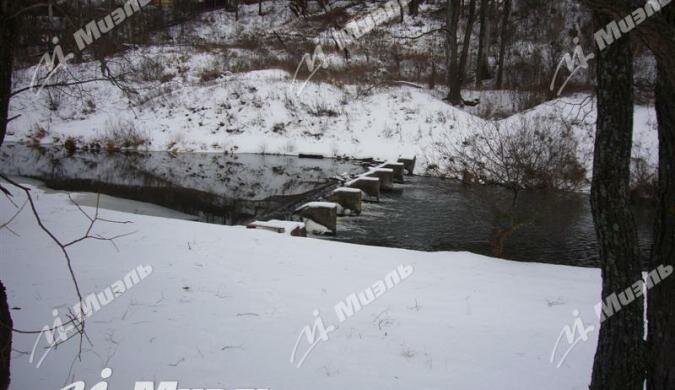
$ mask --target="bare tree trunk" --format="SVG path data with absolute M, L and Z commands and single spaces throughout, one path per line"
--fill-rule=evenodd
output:
M 652 31 L 646 31 L 645 43 L 649 45 L 657 60 L 656 105 L 659 139 L 658 202 L 651 263 L 653 268 L 661 266 L 670 267 L 671 273 L 675 263 L 675 67 L 673 63 L 675 56 L 675 10 L 672 5 L 662 9 L 661 13 L 646 25 Z M 647 385 L 650 390 L 663 390 L 675 388 L 675 300 L 675 281 L 669 278 L 648 293 L 648 336 L 649 366 Z
M 491 236 L 490 242 L 491 254 L 494 257 L 501 258 L 503 254 L 505 242 L 517 231 L 520 226 L 519 224 L 515 224 L 507 228 L 501 228 L 497 227 L 493 229 Z
M 0 280 L 0 390 L 6 390 L 9 388 L 10 378 L 10 362 L 11 356 L 12 334 L 13 323 L 11 318 L 5 287 Z
M 498 61 L 498 70 L 496 84 L 496 89 L 501 89 L 503 85 L 504 57 L 505 57 L 508 32 L 508 28 L 509 20 L 511 9 L 511 0 L 504 0 L 502 14 L 500 37 L 500 47 Z
M 480 26 L 478 48 L 476 67 L 476 85 L 479 86 L 482 81 L 490 77 L 489 70 L 488 54 L 489 50 L 490 41 L 489 37 L 490 33 L 490 22 L 488 19 L 488 13 L 490 5 L 490 0 L 481 0 L 480 11 Z
M 400 23 L 403 23 L 404 21 L 405 11 L 404 7 L 401 3 L 400 0 L 397 0 L 399 7 L 400 19 Z
M 661 13 L 653 16 L 634 31 L 652 52 L 657 59 L 656 107 L 659 137 L 658 202 L 651 262 L 651 267 L 656 268 L 662 265 L 671 272 L 675 262 L 675 22 L 675 9 L 671 6 L 662 8 Z M 647 350 L 648 354 L 647 388 L 651 390 L 669 390 L 675 388 L 675 338 L 672 334 L 675 330 L 675 281 L 668 279 L 649 291 L 647 312 L 648 324 Z M 629 1 L 609 0 L 584 0 L 595 12 L 606 12 L 608 16 L 605 21 L 622 17 L 645 3 L 634 0 Z M 627 383 L 622 388 L 642 388 L 641 384 Z M 612 50 L 618 43 L 613 43 L 608 49 Z M 599 71 L 598 77 L 604 73 Z
M 602 51 L 597 51 L 597 118 L 591 196 L 592 213 L 600 252 L 602 279 L 602 299 L 614 294 L 623 294 L 622 307 L 604 320 L 601 324 L 594 363 L 590 390 L 642 390 L 644 378 L 643 349 L 643 300 L 623 292 L 642 278 L 636 227 L 630 206 L 629 185 L 629 171 L 632 143 L 633 117 L 633 79 L 632 55 L 629 38 L 624 37 Z M 612 19 L 595 12 L 594 17 L 596 26 L 603 26 Z
M 13 11 L 13 0 L 0 0 L 0 147 L 5 138 L 8 121 L 9 103 L 11 95 L 14 52 L 14 45 L 16 38 L 16 34 L 15 19 L 9 17 Z
M 411 0 L 409 4 L 409 14 L 412 16 L 417 16 L 419 11 L 419 8 L 420 0 Z
M 259 0 L 258 3 L 258 12 L 259 16 L 262 16 L 263 15 L 262 8 L 262 0 Z
M 656 105 L 659 139 L 658 204 L 655 231 L 655 240 L 652 255 L 652 269 L 662 265 L 675 267 L 675 85 L 668 80 L 665 62 L 657 60 L 658 73 L 656 88 Z M 675 389 L 675 281 L 668 279 L 648 292 L 648 338 L 650 357 L 650 368 L 648 386 L 650 390 L 664 390 Z
M 447 7 L 447 68 L 448 94 L 447 98 L 450 104 L 457 105 L 461 105 L 462 101 L 461 92 L 461 85 L 458 84 L 459 80 L 458 50 L 457 43 L 457 34 L 460 4 L 460 0 L 448 0 Z
M 468 56 L 468 54 L 473 27 L 475 20 L 476 0 L 470 0 L 469 6 L 469 12 L 463 40 L 463 44 L 459 67 L 459 79 L 458 83 L 461 89 L 462 85 L 463 86 L 466 75 L 466 67 Z

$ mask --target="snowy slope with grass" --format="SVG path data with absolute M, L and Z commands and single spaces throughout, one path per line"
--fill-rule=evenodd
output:
M 15 334 L 11 389 L 57 389 L 81 379 L 89 388 L 100 380 L 99 373 L 105 367 L 113 368 L 109 389 L 131 389 L 136 380 L 178 380 L 180 386 L 194 388 L 355 389 L 587 389 L 597 335 L 575 347 L 559 370 L 548 359 L 563 326 L 573 323 L 572 311 L 577 308 L 585 321 L 594 321 L 593 306 L 600 297 L 599 270 L 498 260 L 463 252 L 431 253 L 353 245 L 286 236 L 267 232 L 101 210 L 101 218 L 134 222 L 122 225 L 99 222 L 93 232 L 105 236 L 135 232 L 115 241 L 119 251 L 106 241 L 86 241 L 70 248 L 74 267 L 83 295 L 103 290 L 139 265 L 151 265 L 154 272 L 87 319 L 86 328 L 90 343 L 85 340 L 81 361 L 77 359 L 77 338 L 54 349 L 38 369 L 27 361 L 36 335 Z M 71 307 L 77 300 L 64 260 L 58 248 L 39 230 L 27 207 L 9 226 L 14 233 L 0 229 L 0 264 L 16 329 L 31 330 L 53 325 L 52 309 Z M 88 221 L 63 193 L 47 192 L 31 187 L 44 222 L 64 241 L 76 238 L 86 231 Z M 415 272 L 345 322 L 339 323 L 333 308 L 337 302 L 374 284 L 400 265 L 413 265 Z M 320 342 L 299 369 L 288 361 L 302 327 L 313 324 L 313 310 L 318 309 L 326 326 L 339 325 L 326 342 Z M 8 220 L 17 210 L 6 201 L 0 202 L 0 220 Z M 20 206 L 25 198 L 18 192 L 14 199 Z M 302 340 L 298 352 L 303 353 L 309 345 Z M 568 348 L 563 339 L 559 352 Z
M 578 159 L 586 165 L 587 177 L 591 176 L 595 113 L 594 101 L 585 93 L 544 102 L 520 113 L 522 107 L 530 107 L 536 99 L 525 91 L 501 90 L 466 90 L 463 96 L 483 102 L 475 107 L 452 107 L 442 100 L 446 89 L 439 85 L 429 90 L 424 82 L 401 84 L 392 79 L 390 59 L 379 58 L 391 54 L 388 45 L 395 41 L 413 51 L 410 58 L 404 56 L 399 65 L 405 69 L 429 67 L 429 61 L 441 64 L 443 59 L 423 56 L 439 40 L 433 34 L 412 42 L 395 36 L 414 36 L 441 27 L 442 13 L 436 5 L 423 4 L 420 16 L 381 25 L 355 45 L 349 65 L 332 48 L 325 48 L 331 67 L 319 70 L 303 88 L 309 74 L 304 63 L 297 81 L 293 83 L 293 75 L 304 53 L 311 53 L 315 46 L 308 39 L 328 30 L 332 16 L 340 23 L 372 11 L 377 4 L 358 5 L 336 2 L 328 15 L 317 11 L 307 18 L 295 18 L 286 5 L 264 2 L 262 16 L 258 15 L 257 4 L 242 5 L 238 21 L 231 12 L 220 10 L 200 14 L 194 20 L 172 27 L 166 35 L 158 31 L 154 45 L 132 47 L 107 62 L 113 73 L 126 75 L 126 87 L 135 92 L 127 96 L 111 83 L 102 81 L 80 85 L 73 91 L 44 91 L 39 96 L 29 91 L 15 96 L 10 103 L 10 117 L 19 116 L 9 124 L 8 141 L 62 144 L 69 140 L 81 147 L 97 145 L 104 149 L 140 148 L 145 150 L 280 154 L 312 153 L 332 157 L 395 159 L 402 155 L 417 155 L 416 173 L 442 174 L 448 151 L 485 126 L 516 127 L 524 121 L 544 133 L 553 126 L 569 126 L 579 143 Z M 657 163 L 657 139 L 654 106 L 636 105 L 634 145 L 634 157 L 645 159 L 653 171 Z M 80 79 L 101 78 L 100 64 L 90 62 L 70 66 L 69 71 Z M 29 86 L 36 67 L 15 72 L 14 89 Z
M 231 74 L 206 82 L 200 81 L 199 74 L 213 57 L 206 54 L 187 55 L 165 51 L 161 53 L 150 50 L 150 54 L 167 57 L 161 63 L 171 64 L 166 72 L 183 67 L 190 69 L 171 82 L 137 82 L 140 97 L 130 102 L 112 84 L 101 82 L 86 87 L 94 109 L 87 109 L 88 104 L 64 93 L 57 106 L 53 108 L 48 95 L 22 94 L 11 100 L 11 115 L 22 115 L 10 123 L 8 141 L 62 143 L 71 136 L 82 146 L 95 142 L 104 147 L 110 143 L 122 148 L 125 143 L 149 150 L 196 151 L 287 154 L 316 153 L 331 157 L 343 156 L 362 158 L 394 159 L 401 155 L 418 155 L 417 171 L 422 174 L 429 165 L 442 166 L 444 156 L 439 154 L 437 144 L 455 144 L 484 126 L 500 123 L 508 127 L 524 118 L 544 131 L 554 123 L 563 122 L 572 127 L 581 147 L 579 154 L 590 172 L 595 116 L 594 102 L 581 95 L 555 100 L 499 121 L 485 120 L 446 103 L 433 91 L 406 86 L 379 87 L 366 91 L 355 85 L 336 86 L 326 83 L 309 82 L 299 94 L 302 82 L 292 83 L 292 76 L 285 71 L 274 69 Z M 636 106 L 634 156 L 645 156 L 655 166 L 657 139 L 654 107 Z

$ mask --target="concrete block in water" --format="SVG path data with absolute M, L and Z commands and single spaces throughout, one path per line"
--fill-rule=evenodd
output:
M 406 171 L 407 171 L 409 176 L 413 174 L 416 160 L 416 156 L 412 156 L 410 157 L 406 156 L 404 157 L 400 157 L 398 160 L 399 163 L 403 163 Z
M 336 234 L 337 212 L 339 206 L 337 203 L 329 202 L 310 202 L 301 206 L 295 210 L 294 214 L 310 220 L 322 226 L 331 231 L 332 234 Z
M 346 183 L 344 187 L 354 188 L 358 189 L 362 191 L 368 196 L 379 200 L 380 192 L 380 180 L 376 177 L 361 176 Z
M 338 204 L 344 208 L 352 211 L 357 214 L 360 214 L 362 209 L 362 192 L 359 188 L 340 187 L 333 191 L 330 196 L 330 200 Z
M 399 183 L 403 183 L 404 181 L 404 174 L 405 164 L 400 162 L 388 162 L 379 166 L 379 167 L 393 169 L 394 173 L 394 182 Z
M 380 186 L 381 190 L 389 190 L 393 189 L 394 170 L 389 168 L 373 168 L 364 175 L 370 177 L 377 177 L 380 181 Z

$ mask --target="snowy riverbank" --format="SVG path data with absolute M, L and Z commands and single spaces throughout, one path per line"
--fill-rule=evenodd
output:
M 595 117 L 595 102 L 583 94 L 551 101 L 501 120 L 486 120 L 472 114 L 476 107 L 456 108 L 443 101 L 444 91 L 400 85 L 382 87 L 351 85 L 338 86 L 312 81 L 298 94 L 302 80 L 294 85 L 291 74 L 278 68 L 239 73 L 227 72 L 214 80 L 202 81 L 200 75 L 214 67 L 213 62 L 220 59 L 217 53 L 201 52 L 190 48 L 166 46 L 132 50 L 128 55 L 136 67 L 143 68 L 144 58 L 152 58 L 166 74 L 174 75 L 170 81 L 131 80 L 130 84 L 139 94 L 130 101 L 110 82 L 97 82 L 85 85 L 85 95 L 54 92 L 37 96 L 29 91 L 11 99 L 10 116 L 21 115 L 9 124 L 8 142 L 63 143 L 70 137 L 82 146 L 95 142 L 104 148 L 110 143 L 121 145 L 144 141 L 140 148 L 145 150 L 275 154 L 296 155 L 300 153 L 320 154 L 329 157 L 395 159 L 402 155 L 415 155 L 418 159 L 416 173 L 424 173 L 428 167 L 444 167 L 447 149 L 487 126 L 497 126 L 510 131 L 524 124 L 547 135 L 556 126 L 569 127 L 579 144 L 578 156 L 591 175 Z M 658 145 L 654 107 L 635 105 L 633 157 L 644 157 L 653 170 L 657 163 Z M 480 106 L 498 111 L 514 104 L 511 91 L 465 91 L 465 95 L 484 99 Z M 72 67 L 81 78 L 98 77 L 98 63 L 86 63 Z M 15 84 L 28 86 L 34 67 L 16 73 Z
M 278 235 L 269 232 L 100 210 L 104 218 L 134 222 L 122 225 L 99 222 L 94 232 L 106 236 L 136 232 L 115 241 L 119 252 L 108 241 L 87 241 L 73 247 L 71 253 L 83 295 L 101 291 L 140 265 L 152 265 L 153 272 L 87 320 L 87 333 L 93 345 L 85 344 L 81 362 L 76 359 L 77 340 L 71 340 L 50 353 L 39 369 L 28 362 L 36 335 L 15 335 L 11 389 L 58 389 L 77 380 L 85 380 L 88 389 L 100 380 L 99 373 L 105 366 L 114 369 L 108 382 L 111 389 L 131 389 L 136 380 L 177 380 L 182 387 L 300 389 L 416 389 L 585 389 L 589 381 L 597 333 L 575 347 L 559 370 L 548 359 L 562 327 L 573 322 L 572 310 L 579 309 L 585 320 L 594 320 L 593 305 L 599 300 L 600 275 L 598 270 L 493 259 L 464 252 L 430 253 L 352 245 Z M 52 324 L 51 309 L 71 307 L 77 300 L 62 254 L 37 227 L 27 208 L 9 226 L 19 237 L 6 229 L 0 230 L 0 277 L 6 285 L 16 329 L 38 329 Z M 32 188 L 44 222 L 65 241 L 83 235 L 89 222 L 70 202 L 65 194 Z M 400 265 L 413 265 L 415 272 L 341 324 L 333 310 L 336 303 L 372 285 Z M 299 369 L 288 361 L 302 327 L 313 324 L 315 308 L 319 310 L 325 325 L 338 325 L 326 342 L 320 342 Z M 16 210 L 4 199 L 0 205 L 0 220 L 7 221 Z M 303 339 L 298 350 L 304 352 L 309 345 Z M 17 191 L 14 201 L 21 206 L 23 199 Z

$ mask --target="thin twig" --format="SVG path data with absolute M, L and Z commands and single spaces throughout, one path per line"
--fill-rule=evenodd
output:
M 15 187 L 23 191 L 26 194 L 27 200 L 21 208 L 22 210 L 26 203 L 30 204 L 32 212 L 41 230 L 50 237 L 51 240 L 58 245 L 66 260 L 67 267 L 74 285 L 79 302 L 83 301 L 82 295 L 80 289 L 72 264 L 71 258 L 67 250 L 68 247 L 84 240 L 90 239 L 110 241 L 116 249 L 115 239 L 127 236 L 135 232 L 122 234 L 110 238 L 106 238 L 96 234 L 92 235 L 92 231 L 95 223 L 100 220 L 99 216 L 100 194 L 97 195 L 96 209 L 93 218 L 88 214 L 68 195 L 70 200 L 87 218 L 90 222 L 86 232 L 82 237 L 65 244 L 58 239 L 44 224 L 40 216 L 31 194 L 31 189 L 20 184 L 4 175 L 0 174 L 0 178 Z M 82 346 L 85 337 L 91 345 L 91 342 L 85 332 L 85 315 L 82 305 L 79 305 L 80 313 L 75 314 L 71 312 L 69 316 L 77 331 L 80 336 L 78 354 L 78 359 L 81 360 Z M 12 330 L 18 333 L 41 333 L 44 329 L 40 331 L 28 331 L 13 329 Z M 10 220 L 1 227 L 8 228 L 7 226 L 21 211 L 20 209 Z M 62 343 L 73 338 L 75 334 L 59 343 L 50 346 L 50 348 L 57 346 Z M 129 221 L 110 221 L 117 223 L 132 223 Z
M 437 28 L 439 29 L 430 30 L 416 36 L 410 36 L 412 37 L 406 36 L 398 36 L 391 34 L 390 34 L 392 38 L 401 39 L 418 39 L 424 36 L 432 34 L 438 32 L 445 32 L 449 31 L 445 28 Z

